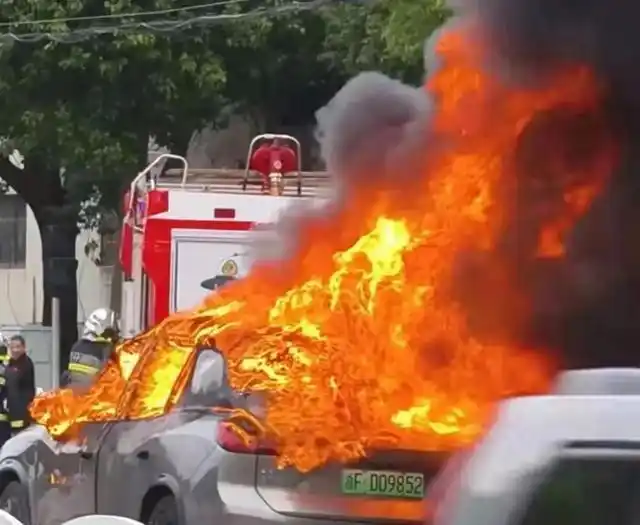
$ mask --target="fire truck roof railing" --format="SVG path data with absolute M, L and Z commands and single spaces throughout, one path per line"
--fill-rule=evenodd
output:
M 185 175 L 184 169 L 168 169 L 156 181 L 156 187 L 170 189 L 181 189 L 193 191 L 206 191 L 220 193 L 231 193 L 262 194 L 262 178 L 257 174 L 250 173 L 248 177 L 245 169 L 208 168 L 204 169 L 188 169 Z M 325 171 L 311 171 L 295 173 L 285 176 L 285 185 L 284 196 L 319 196 L 330 192 L 333 187 L 332 177 Z

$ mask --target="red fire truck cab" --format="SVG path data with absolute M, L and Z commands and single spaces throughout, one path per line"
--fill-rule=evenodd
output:
M 190 169 L 185 158 L 171 154 L 161 155 L 135 177 L 125 198 L 125 216 L 123 224 L 120 259 L 124 277 L 122 311 L 123 336 L 130 337 L 157 323 L 173 312 L 197 306 L 207 293 L 229 281 L 246 275 L 252 265 L 252 248 L 259 236 L 273 235 L 272 227 L 283 211 L 294 203 L 308 203 L 311 207 L 326 202 L 332 186 L 327 172 L 301 172 L 300 143 L 289 135 L 264 134 L 254 138 L 248 150 L 246 169 Z M 168 170 L 160 176 L 152 176 L 152 170 L 169 158 L 179 160 L 183 165 L 182 169 Z

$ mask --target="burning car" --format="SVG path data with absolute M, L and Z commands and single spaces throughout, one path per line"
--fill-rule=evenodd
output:
M 278 469 L 277 444 L 260 441 L 258 431 L 247 418 L 234 426 L 229 425 L 241 412 L 255 414 L 257 426 L 264 407 L 259 396 L 236 393 L 229 385 L 224 357 L 214 349 L 197 349 L 194 368 L 187 385 L 173 409 L 167 414 L 145 421 L 123 421 L 86 425 L 76 441 L 63 443 L 54 439 L 43 426 L 33 426 L 8 442 L 0 453 L 0 507 L 10 512 L 25 525 L 57 525 L 83 515 L 106 514 L 123 516 L 151 525 L 194 524 L 215 521 L 234 521 L 245 523 L 345 524 L 353 521 L 375 523 L 389 519 L 410 523 L 420 523 L 424 514 L 424 492 L 444 459 L 443 455 L 398 450 L 386 451 L 346 465 L 332 464 L 305 474 L 295 469 Z M 246 432 L 238 435 L 240 427 Z
M 153 327 L 120 345 L 92 387 L 82 392 L 62 390 L 36 398 L 30 414 L 62 448 L 68 447 L 78 459 L 71 478 L 61 470 L 61 479 L 90 479 L 86 502 L 92 501 L 96 473 L 108 483 L 130 478 L 146 490 L 156 482 L 141 465 L 151 459 L 151 450 L 134 446 L 158 430 L 159 440 L 186 436 L 169 422 L 193 414 L 189 435 L 204 430 L 209 438 L 207 459 L 180 449 L 178 475 L 188 470 L 188 494 L 162 493 L 159 514 L 175 517 L 207 473 L 215 472 L 218 500 L 207 493 L 214 514 L 234 517 L 297 520 L 318 517 L 328 520 L 418 519 L 420 492 L 432 470 L 422 462 L 472 446 L 486 435 L 500 399 L 545 393 L 562 366 L 637 362 L 639 288 L 637 243 L 622 234 L 637 225 L 637 103 L 634 72 L 638 46 L 626 46 L 611 63 L 601 51 L 625 39 L 607 37 L 598 24 L 636 20 L 598 2 L 577 13 L 578 27 L 565 17 L 571 5 L 542 17 L 537 8 L 553 9 L 557 2 L 494 0 L 474 4 L 458 23 L 441 32 L 434 48 L 437 57 L 423 88 L 414 88 L 372 72 L 355 77 L 318 114 L 322 154 L 339 189 L 329 205 L 280 226 L 288 242 L 279 260 L 258 261 L 243 278 L 226 284 L 189 312 L 170 308 L 171 228 L 181 224 L 186 198 L 166 193 L 157 193 L 143 223 L 156 228 L 159 243 L 142 250 L 150 270 L 155 256 L 162 253 L 151 294 L 144 288 L 143 302 L 154 304 Z M 184 406 L 204 349 L 218 349 L 232 399 L 219 398 L 203 412 Z M 252 217 L 269 201 L 268 217 L 274 219 L 281 200 L 289 187 L 281 173 L 273 171 L 267 191 L 232 209 L 220 202 L 216 227 L 251 230 L 255 220 L 236 221 L 236 212 Z M 124 513 L 145 503 L 145 494 L 117 492 L 120 505 L 133 501 Z M 567 397 L 558 400 L 559 406 L 588 407 Z M 21 461 L 34 472 L 41 472 L 35 460 Z M 208 267 L 191 288 L 216 271 Z M 225 247 L 224 259 L 244 247 Z M 553 32 L 534 25 L 554 21 Z M 121 430 L 127 438 L 107 443 Z M 149 219 L 171 218 L 169 225 Z

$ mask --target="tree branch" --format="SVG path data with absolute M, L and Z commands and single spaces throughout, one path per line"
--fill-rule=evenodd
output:
M 64 192 L 58 174 L 54 170 L 45 168 L 43 164 L 40 168 L 38 161 L 26 162 L 23 170 L 16 167 L 5 157 L 0 157 L 0 177 L 18 194 L 23 198 L 35 214 L 50 206 L 59 206 L 63 204 L 64 198 Z

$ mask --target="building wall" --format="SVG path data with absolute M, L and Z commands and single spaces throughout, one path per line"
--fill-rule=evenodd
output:
M 14 267 L 0 266 L 0 327 L 9 325 L 18 326 L 42 322 L 43 287 L 42 282 L 42 251 L 40 234 L 32 211 L 26 207 L 26 238 L 25 245 L 26 251 L 23 263 L 17 262 Z M 77 237 L 76 250 L 79 263 L 78 274 L 78 321 L 82 322 L 87 314 L 94 309 L 108 304 L 110 288 L 111 268 L 99 268 L 83 252 L 90 233 L 84 232 Z M 4 204 L 0 198 L 0 207 Z M 0 238 L 0 246 L 4 240 Z M 3 213 L 0 208 L 0 218 Z

